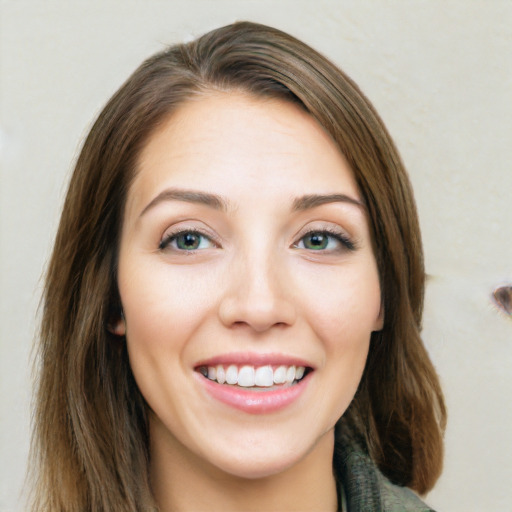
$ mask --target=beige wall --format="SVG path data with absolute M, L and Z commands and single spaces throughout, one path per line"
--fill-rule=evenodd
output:
M 189 38 L 206 30 L 242 18 L 271 24 L 297 35 L 330 56 L 358 82 L 382 114 L 404 158 L 415 187 L 425 241 L 427 269 L 431 277 L 428 287 L 424 337 L 444 384 L 450 414 L 444 474 L 428 500 L 436 509 L 457 512 L 510 509 L 509 497 L 512 479 L 512 319 L 497 311 L 489 297 L 494 286 L 512 280 L 512 1 L 432 0 L 353 0 L 194 0 L 142 1 L 120 0 L 0 0 L 1 175 L 0 180 L 0 454 L 0 511 L 23 510 L 17 496 L 21 486 L 28 447 L 30 385 L 29 354 L 35 327 L 34 318 L 41 286 L 40 277 L 49 253 L 71 163 L 86 129 L 102 104 L 142 59 L 167 44 Z

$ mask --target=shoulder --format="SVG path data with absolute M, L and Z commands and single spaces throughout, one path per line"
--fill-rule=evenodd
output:
M 430 507 L 421 501 L 415 493 L 408 488 L 399 486 L 393 484 L 376 469 L 378 475 L 379 493 L 382 511 L 391 512 L 435 512 Z
M 344 512 L 434 512 L 431 508 L 427 505 L 410 489 L 393 484 L 382 474 L 365 451 L 358 444 L 345 439 L 341 446 L 337 447 L 335 459 L 335 469 L 337 473 L 340 499 L 345 505 Z

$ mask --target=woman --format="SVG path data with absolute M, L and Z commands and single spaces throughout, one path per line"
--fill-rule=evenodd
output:
M 269 27 L 239 22 L 211 32 L 189 44 L 175 46 L 145 61 L 108 103 L 87 137 L 71 180 L 47 276 L 39 353 L 41 367 L 35 421 L 36 510 L 428 510 L 410 489 L 422 495 L 433 486 L 441 470 L 445 409 L 438 379 L 419 336 L 423 304 L 424 274 L 420 235 L 412 192 L 399 156 L 378 115 L 353 82 L 325 58 L 292 37 Z

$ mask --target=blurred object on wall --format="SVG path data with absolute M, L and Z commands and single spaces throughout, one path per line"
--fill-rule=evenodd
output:
M 495 289 L 493 293 L 493 296 L 498 307 L 502 310 L 508 315 L 512 316 L 512 285 L 504 285 L 506 286 L 501 286 Z

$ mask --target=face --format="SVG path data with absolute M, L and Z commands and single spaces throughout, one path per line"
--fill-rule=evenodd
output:
M 202 466 L 249 478 L 275 474 L 298 463 L 329 435 L 354 396 L 365 365 L 371 332 L 382 327 L 379 281 L 365 211 L 350 168 L 330 138 L 314 120 L 296 106 L 279 100 L 263 100 L 240 94 L 215 93 L 186 103 L 151 137 L 140 157 L 137 175 L 128 194 L 120 246 L 118 284 L 125 318 L 114 327 L 117 334 L 125 334 L 132 369 L 137 383 L 150 408 L 152 450 L 181 454 L 189 461 L 200 461 Z

